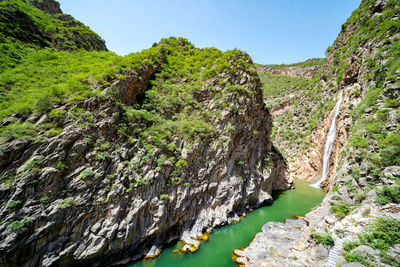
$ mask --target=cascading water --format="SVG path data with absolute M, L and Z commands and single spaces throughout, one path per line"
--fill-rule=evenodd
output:
M 340 94 L 338 102 L 336 104 L 333 117 L 326 140 L 324 151 L 323 160 L 323 170 L 321 178 L 318 182 L 312 185 L 312 186 L 316 187 L 320 187 L 320 185 L 327 177 L 329 173 L 329 163 L 333 144 L 335 140 L 336 136 L 336 118 L 339 113 L 343 95 L 343 89 Z

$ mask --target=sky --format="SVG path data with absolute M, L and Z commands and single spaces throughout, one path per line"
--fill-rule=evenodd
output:
M 154 42 L 158 42 L 162 38 L 173 36 L 186 38 L 197 47 L 215 47 L 223 51 L 236 48 L 247 52 L 256 63 L 269 64 L 294 63 L 317 57 L 325 57 L 325 49 L 332 44 L 340 30 L 341 26 L 358 6 L 362 0 L 199 0 L 83 0 L 58 0 L 64 13 L 70 14 L 88 26 L 102 37 L 106 42 L 108 49 L 120 55 L 124 55 L 151 47 Z

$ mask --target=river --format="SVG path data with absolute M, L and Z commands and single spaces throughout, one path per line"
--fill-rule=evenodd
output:
M 253 211 L 245 217 L 241 218 L 241 221 L 224 227 L 215 229 L 211 234 L 207 242 L 202 242 L 201 246 L 196 252 L 183 254 L 172 252 L 181 246 L 180 241 L 171 247 L 165 248 L 159 256 L 153 259 L 145 260 L 128 266 L 130 267 L 166 267 L 172 266 L 177 267 L 181 266 L 198 267 L 209 266 L 218 267 L 235 266 L 232 256 L 232 251 L 235 249 L 248 246 L 254 236 L 261 231 L 261 227 L 267 222 L 272 221 L 277 221 L 284 222 L 286 219 L 304 215 L 321 202 L 325 194 L 323 190 L 318 188 L 313 187 L 302 181 L 295 180 L 296 189 L 279 192 L 274 192 L 274 201 L 272 205 L 263 207 Z

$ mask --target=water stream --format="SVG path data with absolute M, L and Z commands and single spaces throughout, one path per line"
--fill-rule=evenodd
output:
M 343 96 L 343 89 L 340 93 L 339 99 L 336 104 L 335 108 L 334 113 L 326 140 L 325 145 L 323 159 L 323 166 L 322 171 L 323 171 L 322 175 L 320 179 L 317 183 L 313 184 L 314 187 L 320 187 L 320 185 L 327 177 L 329 173 L 330 158 L 333 145 L 336 137 L 336 119 L 339 113 L 342 100 Z
M 250 213 L 245 217 L 241 218 L 241 222 L 219 228 L 214 230 L 209 237 L 208 241 L 202 243 L 198 251 L 194 253 L 183 254 L 172 252 L 181 246 L 179 241 L 172 247 L 166 248 L 162 251 L 161 255 L 154 259 L 144 260 L 128 267 L 166 267 L 172 266 L 176 267 L 185 266 L 195 267 L 212 266 L 218 267 L 235 266 L 232 256 L 232 251 L 235 249 L 248 246 L 254 236 L 261 231 L 261 227 L 268 221 L 277 221 L 284 222 L 286 219 L 307 214 L 314 206 L 320 203 L 325 195 L 322 189 L 313 187 L 302 181 L 295 181 L 296 189 L 278 192 L 273 193 L 274 200 L 273 205 L 262 207 Z

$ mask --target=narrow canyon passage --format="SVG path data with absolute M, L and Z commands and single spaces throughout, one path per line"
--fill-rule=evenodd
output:
M 232 251 L 235 249 L 248 246 L 255 234 L 261 231 L 261 227 L 266 223 L 270 221 L 275 221 L 284 222 L 286 219 L 304 215 L 321 202 L 326 193 L 321 189 L 315 188 L 302 181 L 296 180 L 295 183 L 296 188 L 292 190 L 274 192 L 274 201 L 272 205 L 262 207 L 249 213 L 246 217 L 241 218 L 241 222 L 216 229 L 211 233 L 207 242 L 203 242 L 197 252 L 182 254 L 173 251 L 178 249 L 183 245 L 179 242 L 171 247 L 164 249 L 159 257 L 152 259 L 145 260 L 129 266 L 134 267 L 157 266 L 189 266 L 194 267 L 199 266 L 235 266 L 232 256 Z

